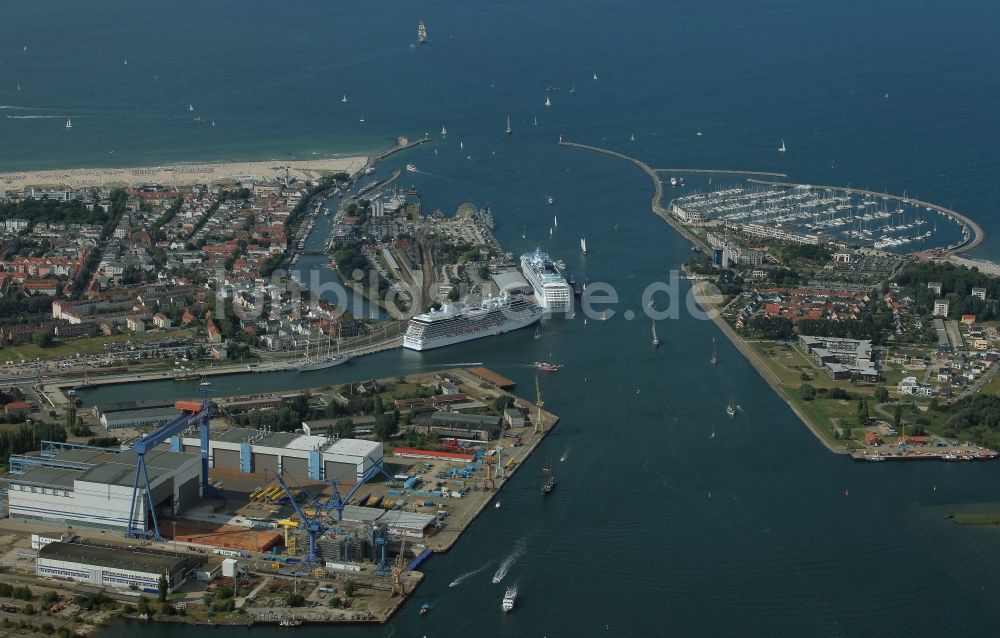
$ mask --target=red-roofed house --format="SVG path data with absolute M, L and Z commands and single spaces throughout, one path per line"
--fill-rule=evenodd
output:
M 31 412 L 33 408 L 29 402 L 22 401 L 21 401 L 7 403 L 4 407 L 4 413 L 7 418 L 23 416 Z
M 206 327 L 208 334 L 208 341 L 211 343 L 222 343 L 222 336 L 214 321 L 212 319 L 208 319 Z

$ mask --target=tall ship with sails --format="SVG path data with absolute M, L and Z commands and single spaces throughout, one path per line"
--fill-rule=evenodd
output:
M 338 350 L 335 354 L 332 350 L 332 343 L 328 340 L 325 348 L 320 347 L 314 356 L 310 355 L 308 341 L 306 350 L 305 361 L 301 363 L 297 369 L 301 372 L 321 370 L 329 368 L 346 362 L 352 358 L 350 355 L 342 355 L 339 351 L 339 339 L 338 342 Z
M 425 25 L 421 20 L 418 25 L 418 40 L 419 44 L 425 44 L 427 41 L 427 33 Z
M 476 306 L 457 307 L 446 303 L 442 308 L 412 317 L 403 339 L 404 348 L 421 351 L 441 347 L 488 336 L 497 335 L 533 325 L 542 318 L 544 311 L 525 298 L 502 293 L 499 297 L 489 297 Z
M 572 313 L 573 297 L 573 290 L 550 258 L 548 254 L 536 248 L 534 252 L 524 254 L 521 258 L 521 265 L 524 276 L 531 285 L 539 305 L 548 312 L 555 313 Z

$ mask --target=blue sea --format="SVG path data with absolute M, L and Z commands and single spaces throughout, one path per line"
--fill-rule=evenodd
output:
M 451 212 L 463 201 L 492 206 L 500 240 L 515 253 L 541 245 L 581 277 L 614 284 L 626 309 L 641 310 L 641 290 L 689 257 L 688 245 L 649 212 L 650 182 L 634 165 L 556 144 L 558 137 L 626 152 L 659 167 L 736 168 L 787 173 L 797 182 L 859 186 L 917 197 L 959 210 L 980 222 L 988 236 L 973 256 L 1000 258 L 996 192 L 1000 58 L 997 3 L 984 1 L 594 0 L 347 3 L 177 0 L 167 3 L 53 1 L 4 5 L 0 26 L 0 171 L 216 160 L 305 158 L 377 151 L 401 135 L 433 134 L 434 142 L 391 158 L 379 172 L 415 164 L 403 179 L 421 190 L 425 209 Z M 396 351 L 355 361 L 324 374 L 233 377 L 215 382 L 220 392 L 322 385 L 460 362 L 483 361 L 533 394 L 534 376 L 526 363 L 550 355 L 567 367 L 541 380 L 546 405 L 563 419 L 535 458 L 502 491 L 503 508 L 486 512 L 449 555 L 433 557 L 418 594 L 387 627 L 300 630 L 301 635 L 390 636 L 869 636 L 992 635 L 997 622 L 1000 535 L 994 529 L 958 527 L 943 517 L 959 509 L 994 510 L 997 464 L 855 464 L 824 449 L 710 323 L 685 315 L 657 327 L 664 346 L 650 348 L 648 322 L 547 321 L 542 341 L 517 333 L 423 354 Z M 526 550 L 506 578 L 520 586 L 519 607 L 507 617 L 500 612 L 501 589 L 489 577 L 522 539 Z M 558 458 L 559 491 L 543 502 L 537 488 L 546 458 Z M 130 387 L 130 394 L 194 393 L 194 387 L 167 383 Z M 143 625 L 149 637 L 183 635 L 180 628 Z M 729 395 L 742 405 L 732 422 L 723 413 Z M 712 337 L 719 338 L 720 366 L 708 365 Z M 419 20 L 426 22 L 430 42 L 415 47 Z M 111 400 L 121 389 L 92 392 L 87 401 Z M 134 635 L 136 626 L 116 625 L 107 636 Z M 192 124 L 188 104 L 216 127 Z M 482 566 L 484 570 L 451 589 L 447 583 Z M 421 619 L 415 610 L 426 599 L 435 610 Z M 587 235 L 590 255 L 579 256 L 579 235 Z

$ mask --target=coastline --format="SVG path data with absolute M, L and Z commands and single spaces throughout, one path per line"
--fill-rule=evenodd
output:
M 252 176 L 268 180 L 283 178 L 287 175 L 301 180 L 312 179 L 338 172 L 345 172 L 353 175 L 363 170 L 370 160 L 367 156 L 350 156 L 346 157 L 302 160 L 277 160 L 189 163 L 174 163 L 152 166 L 109 168 L 84 168 L 57 170 L 46 170 L 0 173 L 0 188 L 49 187 L 95 187 L 128 186 L 137 182 L 154 182 L 173 186 L 234 181 L 243 176 Z
M 713 301 L 708 298 L 707 281 L 697 281 L 691 286 L 696 302 L 701 309 L 705 311 L 717 327 L 747 360 L 760 376 L 800 419 L 820 442 L 832 453 L 845 455 L 851 452 L 846 446 L 833 444 L 823 433 L 822 428 L 806 415 L 786 395 L 780 382 L 760 359 L 759 357 L 729 325 L 722 317 Z

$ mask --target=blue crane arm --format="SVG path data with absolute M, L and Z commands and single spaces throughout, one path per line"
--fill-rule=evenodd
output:
M 205 409 L 200 412 L 195 414 L 187 413 L 181 415 L 168 422 L 144 436 L 138 441 L 133 444 L 133 449 L 140 454 L 144 454 L 162 443 L 172 436 L 190 427 L 190 425 L 203 417 L 209 416 L 209 410 Z
M 392 475 L 387 472 L 381 463 L 376 463 L 369 468 L 363 475 L 360 481 L 343 497 L 340 496 L 336 480 L 332 480 L 333 493 L 329 502 L 329 507 L 334 508 L 338 510 L 338 518 L 344 507 L 348 504 L 361 487 L 377 474 L 382 473 L 392 479 Z
M 304 525 L 309 522 L 309 518 L 305 516 L 298 503 L 292 494 L 290 489 L 281 476 L 282 472 L 278 472 L 276 475 L 277 480 L 288 498 L 297 514 Z

